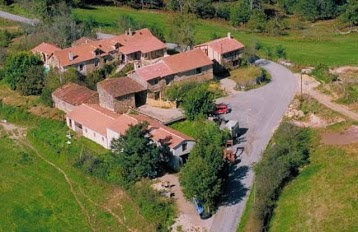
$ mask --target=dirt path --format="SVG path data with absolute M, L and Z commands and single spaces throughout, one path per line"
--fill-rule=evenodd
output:
M 0 10 L 0 17 L 5 19 L 22 23 L 28 24 L 33 26 L 40 22 L 39 21 L 38 19 L 31 19 L 27 18 L 17 15 L 16 15 L 3 11 Z
M 332 98 L 331 97 L 321 93 L 314 89 L 320 85 L 320 83 L 319 83 L 311 77 L 307 75 L 303 75 L 302 79 L 303 81 L 303 86 L 302 84 L 303 92 L 304 94 L 308 94 L 314 98 L 322 104 L 331 109 L 356 121 L 358 121 L 358 113 L 352 112 L 348 107 L 332 102 Z M 299 77 L 298 80 L 300 81 Z

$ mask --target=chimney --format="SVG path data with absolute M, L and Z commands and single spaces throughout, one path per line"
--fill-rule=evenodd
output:
M 128 31 L 128 35 L 132 36 L 133 33 L 131 28 L 129 28 Z
M 231 36 L 231 32 L 229 32 L 228 31 L 227 36 L 230 40 L 232 37 Z
M 72 61 L 73 61 L 74 57 L 73 53 L 70 51 L 68 55 L 69 55 L 69 60 Z

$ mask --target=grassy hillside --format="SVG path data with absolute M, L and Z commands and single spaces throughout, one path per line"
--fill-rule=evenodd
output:
M 346 65 L 351 64 L 358 64 L 358 48 L 357 37 L 355 34 L 343 35 L 334 34 L 334 21 L 323 21 L 312 24 L 300 23 L 304 29 L 295 31 L 291 31 L 289 35 L 278 37 L 267 36 L 262 34 L 250 33 L 239 31 L 228 25 L 228 22 L 223 22 L 199 20 L 197 25 L 196 42 L 198 43 L 210 40 L 214 33 L 220 36 L 226 36 L 227 32 L 231 31 L 232 35 L 247 45 L 253 44 L 254 42 L 258 42 L 262 43 L 264 47 L 271 47 L 274 51 L 274 47 L 281 44 L 286 48 L 287 55 L 289 59 L 298 64 L 306 65 L 310 64 L 314 65 L 322 63 L 332 66 Z M 124 14 L 130 16 L 135 20 L 150 25 L 155 25 L 164 29 L 164 34 L 168 34 L 168 22 L 172 14 L 154 11 L 136 10 L 128 8 L 110 7 L 95 7 L 92 9 L 74 9 L 74 14 L 81 19 L 88 19 L 90 16 L 102 25 L 98 28 L 104 32 L 118 33 L 116 22 L 119 16 Z
M 358 144 L 340 147 L 320 145 L 310 157 L 311 164 L 303 170 L 301 174 L 284 189 L 275 210 L 270 227 L 270 231 L 353 231 L 357 231 L 358 227 L 358 199 L 357 195 L 358 189 L 357 179 L 358 161 Z

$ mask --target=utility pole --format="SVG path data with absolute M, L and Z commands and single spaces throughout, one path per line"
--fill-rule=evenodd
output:
M 300 72 L 301 80 L 301 102 L 303 98 L 303 91 L 302 78 L 302 71 Z

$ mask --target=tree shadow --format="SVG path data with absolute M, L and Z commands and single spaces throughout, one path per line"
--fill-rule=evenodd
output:
M 241 182 L 246 176 L 249 170 L 249 166 L 240 166 L 236 165 L 231 168 L 229 176 L 229 179 L 226 185 L 225 192 L 225 193 L 222 197 L 220 204 L 220 206 L 228 206 L 237 204 L 242 201 L 246 194 L 249 189 L 244 186 Z

